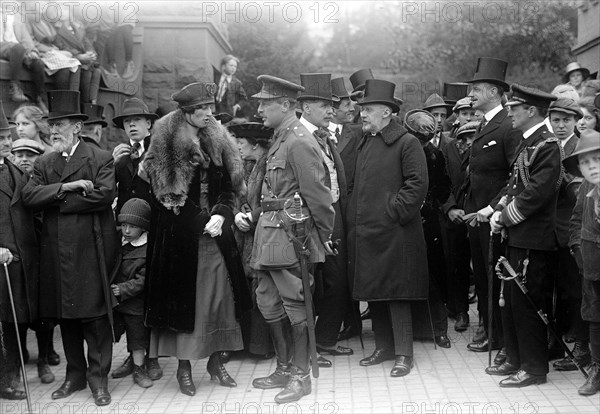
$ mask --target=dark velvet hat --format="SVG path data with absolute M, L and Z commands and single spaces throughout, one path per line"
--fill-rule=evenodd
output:
M 48 98 L 48 103 L 49 111 L 47 121 L 66 118 L 72 118 L 79 119 L 83 121 L 87 120 L 88 116 L 80 112 L 80 94 L 78 91 L 66 90 L 53 90 L 47 92 Z
M 189 107 L 197 105 L 215 104 L 215 97 L 217 89 L 217 84 L 210 82 L 196 82 L 187 85 L 177 92 L 172 95 L 172 99 L 178 103 L 180 107 Z

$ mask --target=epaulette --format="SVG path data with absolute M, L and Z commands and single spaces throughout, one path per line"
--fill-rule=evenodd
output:
M 304 135 L 298 127 L 299 126 L 296 126 L 292 128 L 292 130 L 296 136 L 301 137 L 305 136 Z

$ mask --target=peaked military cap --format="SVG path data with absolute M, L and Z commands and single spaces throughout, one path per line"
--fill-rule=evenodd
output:
M 306 89 L 302 86 L 286 80 L 270 75 L 261 75 L 257 77 L 258 81 L 262 82 L 262 89 L 258 93 L 251 96 L 251 98 L 258 99 L 275 99 L 284 97 L 296 100 L 299 92 L 302 92 Z
M 516 84 L 512 84 L 511 89 L 512 95 L 506 105 L 507 106 L 513 106 L 525 104 L 542 108 L 548 108 L 551 102 L 557 100 L 557 97 L 553 95 L 540 90 L 536 88 L 529 87 Z

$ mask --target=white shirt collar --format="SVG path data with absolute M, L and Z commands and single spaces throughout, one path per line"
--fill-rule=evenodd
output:
M 318 128 L 318 127 L 311 123 L 302 116 L 299 120 L 308 130 L 310 134 L 313 134 Z
M 144 231 L 138 238 L 130 242 L 128 241 L 123 237 L 122 238 L 122 245 L 126 245 L 127 243 L 131 243 L 131 245 L 135 247 L 139 247 L 144 245 L 147 244 L 147 240 L 148 232 Z
M 227 75 L 224 73 L 222 73 L 222 79 L 228 80 L 226 81 L 229 83 L 231 83 L 233 75 Z
M 3 156 L 1 159 L 0 157 L 0 165 L 4 164 L 5 163 L 4 158 Z
M 564 147 L 568 142 L 568 141 L 572 139 L 575 134 L 573 132 L 570 136 L 563 140 L 559 140 L 560 143 L 563 148 L 564 148 Z
M 62 156 L 67 157 L 71 157 L 74 153 L 80 142 L 79 138 L 77 142 L 77 143 L 74 144 L 69 154 L 63 151 L 62 154 Z
M 523 134 L 524 139 L 526 139 L 530 137 L 536 130 L 545 125 L 543 121 L 539 123 L 530 128 L 526 131 Z
M 501 104 L 497 104 L 499 105 L 487 112 L 484 116 L 487 122 L 491 121 L 494 117 L 496 115 L 500 112 L 503 108 Z
M 328 126 L 329 131 L 333 134 L 335 134 L 335 131 L 337 127 L 339 133 L 341 133 L 343 126 L 342 124 L 338 124 L 330 121 L 329 125 Z

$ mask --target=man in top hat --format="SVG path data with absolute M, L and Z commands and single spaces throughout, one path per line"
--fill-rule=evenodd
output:
M 445 102 L 451 105 L 455 105 L 458 101 L 464 98 L 468 95 L 468 90 L 469 84 L 462 82 L 452 83 L 448 83 L 444 82 L 442 95 Z
M 525 278 L 528 294 L 535 303 L 545 309 L 545 300 L 551 292 L 552 277 L 556 264 L 557 244 L 555 234 L 556 205 L 563 172 L 561 162 L 563 151 L 558 139 L 546 129 L 544 121 L 548 107 L 557 97 L 536 89 L 514 84 L 512 88 L 512 99 L 506 104 L 509 109 L 508 115 L 514 128 L 522 132 L 522 138 L 507 186 L 503 190 L 490 221 L 491 229 L 496 233 L 502 231 L 507 239 L 506 256 L 513 269 Z M 547 327 L 537 313 L 539 308 L 531 305 L 515 281 L 506 281 L 503 288 L 505 304 L 501 311 L 506 359 L 503 364 L 487 368 L 486 373 L 493 375 L 511 375 L 500 382 L 500 387 L 521 387 L 545 383 L 548 370 L 548 350 Z
M 150 186 L 148 182 L 139 176 L 139 167 L 150 144 L 152 123 L 159 117 L 154 113 L 150 112 L 146 104 L 138 98 L 131 98 L 125 100 L 119 114 L 112 119 L 115 126 L 125 131 L 128 142 L 117 145 L 112 152 L 114 161 L 118 186 L 118 198 L 114 214 L 118 215 L 125 202 L 131 198 L 140 198 L 150 203 L 151 199 Z
M 559 192 L 556 211 L 556 232 L 558 239 L 558 266 L 553 285 L 556 298 L 556 309 L 553 309 L 553 319 L 559 319 L 558 326 L 568 327 L 568 331 L 575 338 L 574 354 L 581 366 L 587 366 L 590 362 L 588 325 L 582 319 L 580 310 L 581 306 L 582 293 L 581 278 L 577 264 L 570 252 L 568 244 L 570 235 L 569 230 L 569 223 L 577 198 L 577 193 L 581 182 L 580 178 L 567 173 L 564 177 Z M 574 152 L 579 140 L 574 131 L 577 121 L 583 117 L 582 111 L 573 99 L 565 97 L 560 97 L 549 105 L 549 119 L 553 132 L 563 149 L 564 157 L 568 157 Z M 558 370 L 578 370 L 575 365 L 568 357 L 554 363 L 554 368 Z
M 251 97 L 259 100 L 258 115 L 263 118 L 265 126 L 274 128 L 274 140 L 268 153 L 267 170 L 263 187 L 263 212 L 257 225 L 251 264 L 258 274 L 257 303 L 259 308 L 269 325 L 277 359 L 277 368 L 270 376 L 253 380 L 253 387 L 262 389 L 285 388 L 275 398 L 275 402 L 282 403 L 296 401 L 311 392 L 308 329 L 300 265 L 286 231 L 291 224 L 283 210 L 285 202 L 299 192 L 305 206 L 303 212 L 312 216 L 304 223 L 309 232 L 307 245 L 310 255 L 307 260 L 310 265 L 325 262 L 325 254 L 334 255 L 332 235 L 334 227 L 334 212 L 331 189 L 326 185 L 327 176 L 322 153 L 322 147 L 295 115 L 298 92 L 305 92 L 305 87 L 268 75 L 262 75 L 257 78 L 263 83 L 261 91 Z M 324 101 L 325 107 L 305 104 L 305 108 L 331 113 Z M 315 96 L 318 104 L 322 101 L 320 94 Z
M 88 116 L 87 120 L 83 122 L 83 127 L 81 135 L 81 139 L 85 140 L 88 143 L 102 148 L 101 141 L 103 129 L 108 125 L 104 118 L 103 112 L 104 106 L 90 103 L 83 103 L 81 106 L 82 113 Z
M 327 256 L 323 265 L 318 266 L 321 276 L 322 285 L 316 296 L 316 306 L 319 316 L 315 327 L 317 350 L 320 354 L 335 355 L 353 355 L 353 349 L 337 345 L 337 336 L 349 304 L 348 285 L 346 269 L 346 250 L 344 220 L 347 201 L 347 189 L 343 163 L 335 144 L 336 137 L 328 129 L 334 113 L 333 105 L 340 102 L 340 98 L 332 94 L 330 74 L 312 73 L 314 74 L 301 74 L 301 85 L 306 89 L 297 96 L 303 111 L 300 122 L 316 140 L 319 146 L 326 171 L 326 183 L 330 190 L 335 216 L 332 240 L 340 240 L 336 256 Z M 320 366 L 329 367 L 333 364 L 320 355 L 319 362 Z
M 471 105 L 471 99 L 468 97 L 464 97 L 456 102 L 452 110 L 456 116 L 456 118 L 452 125 L 449 135 L 450 138 L 456 138 L 458 129 L 468 123 L 475 120 L 475 111 Z
M 110 153 L 80 140 L 82 124 L 88 117 L 80 112 L 79 91 L 48 91 L 50 109 L 48 121 L 54 151 L 40 157 L 36 162 L 32 179 L 24 187 L 21 195 L 25 206 L 43 211 L 41 249 L 41 267 L 46 272 L 40 280 L 40 317 L 57 320 L 60 324 L 67 365 L 65 382 L 52 395 L 53 399 L 65 398 L 89 385 L 97 405 L 107 405 L 112 400 L 108 391 L 108 377 L 112 356 L 112 303 L 108 278 L 116 258 L 118 238 L 111 206 L 116 192 L 113 160 Z M 84 340 L 87 345 L 87 362 L 84 353 Z
M 420 214 L 420 209 L 426 197 L 428 186 L 428 174 L 425 156 L 419 140 L 411 134 L 391 116 L 400 109 L 394 98 L 395 84 L 382 80 L 368 79 L 366 83 L 364 97 L 361 103 L 361 115 L 364 134 L 358 146 L 354 185 L 347 211 L 349 256 L 355 260 L 349 264 L 353 282 L 353 299 L 369 302 L 375 335 L 376 348 L 372 355 L 360 361 L 361 366 L 375 365 L 390 359 L 396 359 L 390 376 L 397 377 L 409 374 L 413 364 L 413 350 L 411 301 L 428 299 L 428 281 L 426 248 Z
M 503 95 L 509 88 L 505 81 L 507 62 L 492 58 L 479 58 L 474 78 L 469 81 L 472 85 L 469 95 L 473 109 L 482 111 L 484 116 L 471 146 L 464 209 L 466 214 L 477 213 L 475 225 L 468 225 L 468 229 L 476 291 L 478 299 L 478 310 L 480 318 L 484 321 L 486 336 L 482 341 L 468 343 L 467 349 L 476 352 L 488 352 L 488 345 L 493 349 L 500 349 L 502 345 L 502 330 L 498 300 L 500 284 L 497 278 L 493 276 L 493 298 L 488 300 L 488 274 L 490 233 L 489 219 L 498 200 L 500 192 L 506 184 L 512 162 L 521 138 L 521 132 L 514 128 L 506 110 L 501 104 Z M 492 300 L 493 312 L 493 320 L 492 339 L 488 334 L 488 301 Z M 498 256 L 500 247 L 500 237 L 494 235 L 494 263 Z M 500 351 L 497 362 L 501 362 L 504 353 Z
M 444 133 L 443 130 L 446 120 L 452 113 L 452 105 L 445 102 L 438 94 L 434 93 L 427 98 L 424 105 L 423 110 L 430 112 L 433 115 L 437 122 L 437 130 L 435 135 L 430 141 L 433 146 L 437 149 L 440 149 L 447 145 L 449 141 L 448 133 Z
M 0 398 L 12 400 L 26 399 L 25 393 L 13 387 L 13 383 L 18 377 L 20 361 L 16 331 L 17 327 L 21 335 L 26 333 L 28 325 L 38 319 L 38 273 L 39 269 L 37 237 L 34 228 L 34 221 L 32 211 L 24 207 L 21 196 L 21 191 L 26 181 L 25 177 L 26 173 L 15 166 L 8 158 L 11 154 L 12 131 L 15 127 L 9 124 L 6 118 L 3 107 L 0 101 L 0 264 L 1 268 L 0 287 L 0 316 L 2 343 L 2 350 L 0 354 Z M 11 282 L 12 293 L 16 315 L 13 316 L 4 267 L 6 263 Z M 16 316 L 18 327 L 14 326 L 14 316 Z
M 38 157 L 44 153 L 45 149 L 43 145 L 34 140 L 22 138 L 13 142 L 12 151 L 14 158 L 14 164 L 27 174 L 31 176 L 33 173 L 34 164 Z

